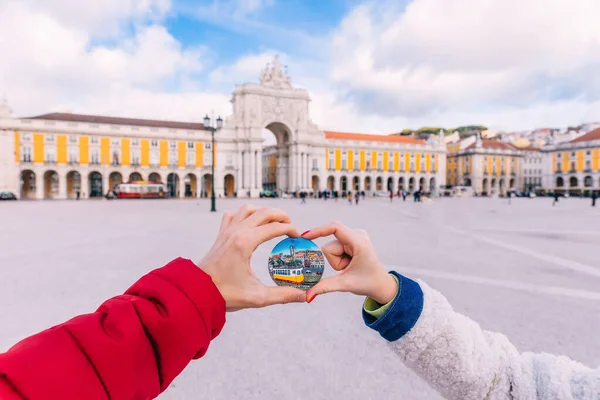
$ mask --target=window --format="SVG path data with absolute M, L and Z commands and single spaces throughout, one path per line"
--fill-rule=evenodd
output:
M 561 153 L 557 153 L 557 158 L 561 158 L 562 154 Z
M 131 165 L 134 166 L 139 166 L 140 164 L 140 150 L 138 149 L 132 149 L 131 154 Z
M 571 162 L 571 171 L 575 171 L 576 167 L 575 169 L 575 162 Z
M 31 147 L 29 146 L 23 146 L 21 150 L 21 162 L 31 162 Z
M 56 149 L 54 148 L 47 148 L 45 154 L 45 159 L 46 163 L 55 163 L 56 161 Z
M 592 153 L 589 151 L 590 150 L 586 151 L 586 155 L 588 156 Z
M 22 138 L 24 141 L 28 141 L 31 140 L 31 133 L 29 132 L 23 132 L 22 134 Z
M 157 147 L 158 145 L 158 144 L 157 140 L 151 140 L 151 146 L 153 147 Z
M 414 172 L 415 168 L 415 163 L 412 161 L 411 160 L 410 167 L 411 172 Z
M 314 158 L 313 157 L 312 164 L 312 168 L 316 170 L 317 168 L 318 170 L 318 159 Z
M 171 167 L 177 166 L 178 162 L 177 151 L 172 148 L 171 148 L 168 153 L 168 162 Z
M 233 155 L 231 154 L 227 154 L 226 159 L 226 166 L 227 166 L 231 167 L 233 164 Z
M 346 159 L 342 159 L 342 170 L 347 170 L 347 161 Z
M 153 166 L 158 166 L 159 162 L 159 156 L 158 151 L 155 150 L 150 152 L 150 165 Z
M 112 153 L 111 160 L 111 164 L 116 166 L 120 165 L 120 152 L 118 151 L 113 151 Z
M 90 164 L 94 165 L 98 165 L 99 163 L 99 154 L 97 150 L 91 150 L 90 153 Z
M 561 169 L 561 164 L 560 162 L 556 164 L 556 171 L 559 171 L 560 173 Z
M 134 146 L 139 146 L 139 142 L 138 139 L 132 139 L 131 143 L 133 147 Z
M 193 152 L 188 152 L 186 161 L 188 166 L 194 166 L 196 161 L 195 153 Z
M 377 167 L 378 170 L 382 170 L 382 161 L 380 160 L 378 160 Z
M 393 161 L 391 159 L 388 164 L 388 171 L 393 171 L 394 169 Z
M 592 161 L 588 160 L 586 162 L 586 168 L 587 170 L 591 170 L 591 162 Z
M 72 164 L 74 163 L 78 163 L 78 150 L 75 148 L 71 148 L 70 150 L 69 148 L 68 159 L 68 163 Z
M 194 149 L 194 142 L 187 142 L 187 148 L 190 149 Z
M 170 141 L 169 144 L 169 148 L 172 149 L 176 149 L 176 141 Z
M 70 135 L 69 138 L 69 142 L 72 143 L 76 143 L 77 141 L 77 136 L 75 135 Z
M 207 166 L 212 166 L 213 164 L 213 156 L 212 151 L 207 151 L 205 152 L 204 153 L 204 165 Z M 207 144 L 209 150 L 210 150 L 210 145 L 208 142 L 205 146 L 205 148 Z
M 55 138 L 54 134 L 48 134 L 44 137 L 46 138 L 46 142 L 54 142 Z
M 206 150 L 210 150 L 211 148 L 211 143 L 205 143 L 205 148 Z
M 359 162 L 358 160 L 354 160 L 354 170 L 358 171 L 360 168 Z
M 92 144 L 98 144 L 98 137 L 96 136 L 91 136 L 90 140 Z
M 120 144 L 120 139 L 116 138 L 113 138 L 111 141 L 112 146 L 119 146 Z
M 328 169 L 331 170 L 335 169 L 334 168 L 334 160 L 330 158 L 329 161 Z
M 571 157 L 575 157 L 575 152 L 571 152 Z

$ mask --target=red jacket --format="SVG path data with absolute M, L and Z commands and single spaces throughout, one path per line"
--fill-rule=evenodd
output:
M 179 258 L 144 276 L 122 295 L 110 299 L 103 303 L 95 313 L 78 316 L 64 323 L 25 339 L 0 356 L 0 399 L 36 400 L 40 399 L 131 400 L 151 399 L 157 397 L 187 365 L 191 360 L 202 357 L 206 352 L 211 340 L 219 334 L 225 322 L 225 302 L 210 277 L 189 260 Z

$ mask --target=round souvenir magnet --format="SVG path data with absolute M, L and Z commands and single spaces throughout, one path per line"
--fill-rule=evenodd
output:
M 310 240 L 301 237 L 297 238 L 287 238 L 278 243 L 274 248 L 271 253 L 268 264 L 269 272 L 271 277 L 278 286 L 289 286 L 298 288 L 303 290 L 307 290 L 319 282 L 322 276 L 324 269 L 324 257 L 322 252 L 316 244 Z

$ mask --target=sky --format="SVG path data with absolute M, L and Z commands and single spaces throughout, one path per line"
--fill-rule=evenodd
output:
M 479 124 L 495 130 L 521 130 L 542 127 L 562 127 L 600 120 L 600 0 L 374 0 L 105 0 L 92 2 L 77 0 L 0 0 L 0 94 L 5 96 L 17 117 L 64 111 L 102 115 L 198 121 L 211 111 L 226 118 L 231 112 L 230 97 L 235 84 L 257 82 L 261 70 L 276 54 L 287 67 L 294 86 L 308 89 L 311 99 L 310 116 L 322 130 L 370 133 L 389 133 L 429 126 L 451 127 Z
M 282 253 L 289 255 L 290 254 L 289 250 L 291 245 L 295 245 L 296 251 L 308 249 L 314 250 L 318 250 L 318 246 L 313 242 L 309 240 L 302 238 L 294 238 L 296 239 L 287 238 L 278 243 L 272 250 L 271 254 L 275 254 Z

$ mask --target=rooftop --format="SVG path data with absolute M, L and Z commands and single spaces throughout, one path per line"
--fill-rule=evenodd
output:
M 482 147 L 485 148 L 491 149 L 506 150 L 513 150 L 517 149 L 516 147 L 510 144 L 503 142 L 495 140 L 482 139 L 484 140 L 480 141 L 482 142 Z M 466 148 L 469 149 L 475 148 L 477 143 L 473 143 Z
M 600 128 L 597 128 L 575 139 L 570 141 L 570 143 L 575 143 L 589 141 L 596 140 L 600 140 Z
M 374 135 L 370 134 L 350 133 L 328 131 L 324 131 L 325 135 L 327 139 L 344 140 L 367 141 L 386 142 L 401 143 L 416 144 L 420 144 L 424 145 L 425 141 L 417 139 L 411 137 L 396 135 Z
M 99 124 L 125 125 L 163 128 L 199 130 L 204 130 L 204 126 L 203 123 L 168 121 L 144 119 L 127 118 L 89 115 L 66 113 L 51 113 L 22 119 L 34 119 L 69 122 L 75 122 Z

